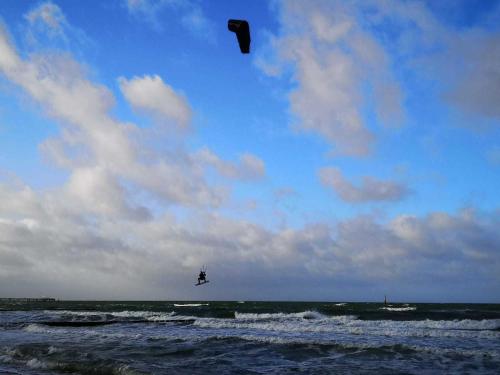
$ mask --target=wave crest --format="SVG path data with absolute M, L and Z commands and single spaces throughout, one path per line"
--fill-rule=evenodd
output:
M 253 321 L 264 320 L 272 320 L 295 319 L 324 319 L 328 317 L 316 311 L 307 310 L 302 312 L 294 313 L 243 313 L 235 312 L 235 319 L 240 320 L 249 320 Z
M 409 306 L 405 307 L 383 307 L 379 308 L 382 310 L 393 311 L 414 311 L 418 308 L 412 306 Z

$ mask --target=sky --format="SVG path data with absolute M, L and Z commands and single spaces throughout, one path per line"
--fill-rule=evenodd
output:
M 381 301 L 386 294 L 389 300 L 424 302 L 500 302 L 500 1 L 315 1 L 228 1 L 204 2 L 195 0 L 19 1 L 0 2 L 0 297 L 52 297 L 66 299 Z M 240 54 L 235 35 L 227 30 L 227 19 L 248 19 L 252 38 L 250 55 Z M 194 288 L 198 271 L 205 264 L 209 285 Z

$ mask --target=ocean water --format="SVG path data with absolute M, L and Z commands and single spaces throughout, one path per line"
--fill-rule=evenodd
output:
M 0 374 L 7 374 L 223 374 L 340 374 L 345 373 L 412 374 L 459 373 L 482 374 L 500 374 L 500 305 L 474 304 L 397 304 L 322 302 L 315 303 L 279 302 L 119 302 L 63 301 L 27 303 L 0 302 Z

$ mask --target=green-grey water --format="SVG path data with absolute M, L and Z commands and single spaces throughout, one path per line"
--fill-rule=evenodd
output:
M 465 373 L 496 374 L 500 372 L 500 305 L 476 304 L 353 303 L 339 302 L 256 302 L 242 301 L 220 302 L 146 302 L 61 301 L 57 302 L 0 302 L 0 373 L 15 374 L 50 374 L 69 373 L 92 374 L 272 374 L 305 373 L 309 374 L 354 373 Z

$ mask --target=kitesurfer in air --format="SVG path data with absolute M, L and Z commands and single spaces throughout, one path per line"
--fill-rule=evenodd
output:
M 200 270 L 200 272 L 198 278 L 197 284 L 194 285 L 197 286 L 205 284 L 209 282 L 210 281 L 206 279 L 206 266 L 203 266 Z
M 202 283 L 200 282 L 205 282 L 206 280 L 206 272 L 202 270 L 200 270 L 200 273 L 198 279 L 198 284 Z

